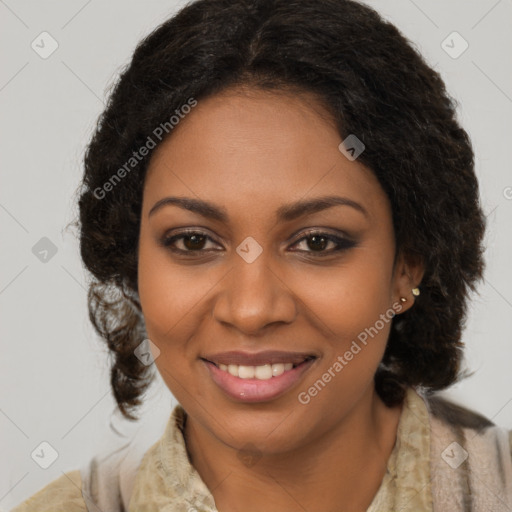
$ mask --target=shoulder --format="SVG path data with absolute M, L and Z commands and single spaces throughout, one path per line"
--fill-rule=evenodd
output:
M 474 430 L 484 430 L 495 425 L 489 419 L 476 412 L 454 403 L 438 395 L 434 395 L 427 398 L 429 409 L 432 415 L 445 423 L 449 424 L 456 427 L 473 429 Z
M 442 397 L 434 395 L 426 399 L 431 418 L 432 428 L 440 434 L 444 434 L 459 441 L 461 445 L 472 447 L 487 447 L 486 453 L 494 452 L 496 456 L 505 460 L 512 459 L 512 431 L 498 426 L 484 416 L 463 406 L 454 403 Z
M 60 477 L 50 483 L 12 510 L 11 512 L 87 512 L 87 508 L 81 492 L 81 476 L 79 470 L 74 470 L 64 474 Z
M 436 395 L 425 398 L 429 416 L 431 431 L 431 460 L 433 493 L 446 509 L 458 510 L 472 507 L 476 510 L 491 510 L 496 511 L 509 510 L 512 505 L 512 432 L 497 426 L 488 419 L 478 413 Z
M 475 449 L 474 455 L 478 454 L 479 448 L 485 449 L 485 453 L 488 457 L 491 453 L 507 462 L 508 467 L 512 458 L 512 432 L 496 425 L 486 417 L 478 413 L 439 396 L 433 395 L 425 399 L 430 414 L 432 430 L 443 439 L 451 439 L 458 442 L 461 446 Z

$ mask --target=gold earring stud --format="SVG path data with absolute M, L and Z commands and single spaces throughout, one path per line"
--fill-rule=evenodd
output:
M 412 293 L 414 296 L 418 296 L 420 295 L 420 291 L 418 287 L 416 287 L 412 289 Z

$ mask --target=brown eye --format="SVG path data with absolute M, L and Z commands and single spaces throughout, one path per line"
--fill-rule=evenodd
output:
M 294 251 L 305 253 L 315 254 L 315 256 L 326 256 L 341 252 L 355 246 L 356 242 L 348 238 L 338 236 L 323 232 L 310 232 L 294 243 L 293 246 L 297 247 Z
M 199 250 L 203 248 L 205 244 L 207 238 L 203 235 L 197 234 L 187 235 L 183 236 L 183 245 L 189 250 Z
M 183 232 L 170 236 L 165 236 L 160 243 L 165 247 L 176 253 L 193 255 L 191 253 L 196 253 L 199 255 L 213 250 L 218 251 L 218 245 L 211 237 L 204 233 L 196 231 L 190 231 L 188 232 Z
M 325 249 L 329 241 L 326 237 L 321 236 L 317 235 L 312 235 L 307 238 L 307 243 L 308 247 L 314 251 L 321 251 Z

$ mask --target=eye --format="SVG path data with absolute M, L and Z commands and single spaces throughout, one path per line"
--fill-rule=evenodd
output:
M 292 249 L 292 251 L 307 253 L 320 257 L 329 255 L 355 246 L 356 242 L 347 238 L 320 231 L 311 231 L 293 243 L 292 247 L 302 246 L 304 248 Z M 197 230 L 187 230 L 171 236 L 166 236 L 161 240 L 161 244 L 165 247 L 176 253 L 185 254 L 191 256 L 195 253 L 198 255 L 212 251 L 219 251 L 219 245 L 209 236 L 205 233 Z
M 169 236 L 162 238 L 162 245 L 175 252 L 184 253 L 190 253 L 195 252 L 199 253 L 217 249 L 208 246 L 208 242 L 213 242 L 213 244 L 218 246 L 214 240 L 205 233 L 198 231 L 192 231 L 192 230 Z
M 329 255 L 335 252 L 341 251 L 355 246 L 356 242 L 347 238 L 337 236 L 332 234 L 319 231 L 311 231 L 295 242 L 292 247 L 302 244 L 307 249 L 298 249 L 298 252 L 315 253 L 320 257 Z

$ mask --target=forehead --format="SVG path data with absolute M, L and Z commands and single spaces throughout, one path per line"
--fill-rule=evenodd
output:
M 367 205 L 371 214 L 374 209 L 377 216 L 388 206 L 386 197 L 373 173 L 357 161 L 349 161 L 338 149 L 341 138 L 329 114 L 312 95 L 241 89 L 235 89 L 201 100 L 179 123 L 154 152 L 147 171 L 144 194 L 145 211 L 165 195 L 210 198 L 230 208 L 248 211 L 249 205 L 262 205 L 266 209 L 303 198 L 336 193 Z

